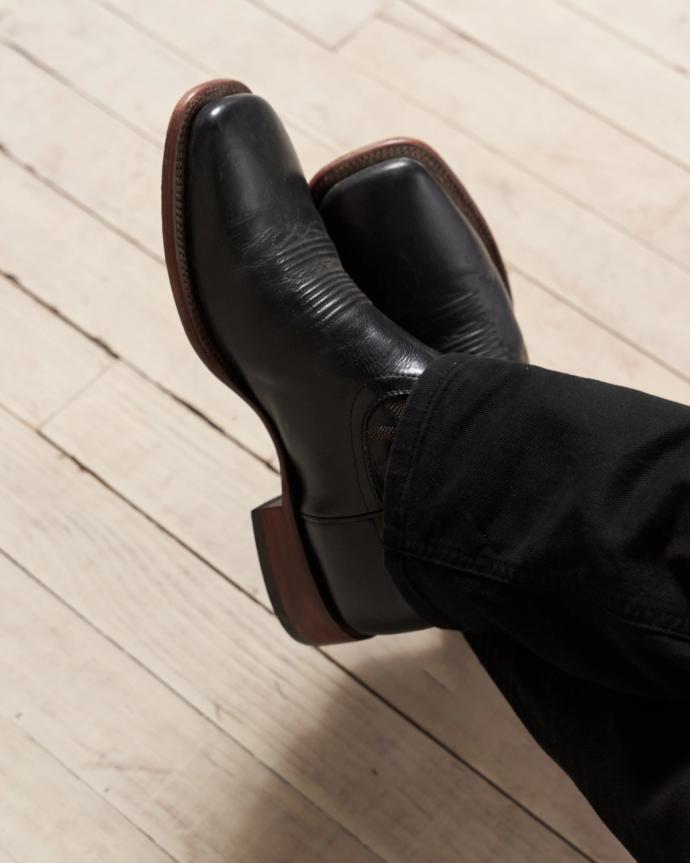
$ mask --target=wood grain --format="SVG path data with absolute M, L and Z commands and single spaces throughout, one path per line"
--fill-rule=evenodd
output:
M 103 110 L 161 148 L 170 114 L 179 97 L 193 85 L 215 75 L 240 76 L 240 70 L 225 69 L 218 73 L 203 54 L 186 57 L 90 0 L 42 0 L 40 6 L 13 2 L 5 2 L 0 27 L 3 39 L 37 63 L 52 71 L 79 93 L 91 99 Z M 307 172 L 315 172 L 331 154 L 315 133 L 305 134 L 294 122 L 290 110 L 282 109 L 282 118 L 295 142 Z M 144 214 L 148 215 L 156 200 L 147 200 Z M 141 64 L 146 64 L 146 82 L 142 87 Z M 141 168 L 145 176 L 152 173 L 144 161 Z M 155 175 L 159 182 L 160 165 L 157 157 Z M 159 237 L 154 235 L 154 244 L 157 249 Z
M 203 716 L 24 573 L 0 555 L 0 675 L 3 681 L 2 722 L 11 722 L 102 800 L 101 810 L 115 809 L 174 859 L 228 863 L 271 863 L 296 860 L 320 863 L 326 854 L 334 861 L 376 863 L 381 860 Z M 123 847 L 108 859 L 127 860 Z
M 72 863 L 76 860 L 104 863 L 169 863 L 173 859 L 101 798 L 90 790 L 58 761 L 45 752 L 13 722 L 2 718 L 0 725 L 0 859 L 17 863 Z
M 23 292 L 7 278 L 0 276 L 0 312 L 3 321 L 2 358 L 0 365 L 0 402 L 31 425 L 38 426 L 54 414 L 107 368 L 113 362 L 106 352 L 63 323 L 49 310 L 41 306 Z
M 206 416 L 243 445 L 266 461 L 273 457 L 273 447 L 261 423 L 243 401 L 233 395 L 207 371 L 191 350 L 182 330 L 175 308 L 163 264 L 146 254 L 9 160 L 0 154 L 0 183 L 13 202 L 11 217 L 4 218 L 0 238 L 0 267 L 17 278 L 24 288 L 120 356 L 124 356 L 141 371 Z M 41 254 L 36 254 L 34 237 L 41 235 Z
M 657 0 L 652 4 L 643 0 L 558 0 L 573 9 L 585 14 L 617 36 L 625 39 L 685 75 L 690 74 L 690 8 L 686 0 Z
M 279 0 L 252 0 L 257 7 L 265 9 L 287 25 L 315 38 L 318 42 L 326 47 L 334 47 L 350 36 L 385 4 L 385 0 L 349 0 L 345 3 L 325 3 L 320 0 L 291 0 L 289 6 Z
M 512 0 L 465 0 L 460 4 L 452 0 L 409 0 L 412 6 L 426 11 L 552 87 L 633 136 L 687 168 L 690 164 L 690 101 L 687 97 L 689 83 L 680 75 L 566 6 L 550 0 L 526 0 L 521 5 L 521 14 L 515 15 Z

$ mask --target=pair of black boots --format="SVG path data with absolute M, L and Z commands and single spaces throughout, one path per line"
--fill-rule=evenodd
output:
M 211 81 L 188 92 L 174 109 L 167 135 L 163 171 L 163 221 L 166 262 L 178 310 L 190 341 L 208 368 L 256 409 L 272 436 L 281 462 L 282 496 L 253 511 L 253 521 L 261 565 L 274 608 L 287 631 L 301 642 L 323 644 L 424 627 L 425 623 L 405 601 L 384 566 L 381 538 L 385 470 L 394 431 L 417 379 L 440 353 L 463 352 L 524 362 L 526 352 L 513 313 L 505 267 L 487 225 L 466 190 L 439 156 L 419 141 L 387 141 L 346 156 L 323 169 L 308 186 L 284 128 L 269 105 L 236 81 Z

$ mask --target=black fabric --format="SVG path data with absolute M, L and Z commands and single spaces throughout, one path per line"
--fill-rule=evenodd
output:
M 384 521 L 386 564 L 408 601 L 433 624 L 464 631 L 473 649 L 539 743 L 575 780 L 616 835 L 642 863 L 686 861 L 690 855 L 690 433 L 690 408 L 627 389 L 498 360 L 451 355 L 439 359 L 426 371 L 409 397 L 392 449 L 385 486 Z

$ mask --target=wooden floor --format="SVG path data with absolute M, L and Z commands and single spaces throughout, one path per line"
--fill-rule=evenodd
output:
M 212 76 L 238 77 L 274 104 L 289 127 L 308 173 L 343 151 L 389 135 L 406 134 L 427 139 L 450 161 L 489 217 L 510 266 L 517 308 L 535 363 L 630 385 L 690 403 L 690 0 L 412 0 L 408 2 L 296 0 L 1 0 L 0 5 L 0 114 L 2 359 L 0 377 L 0 863 L 179 861 L 185 863 L 623 863 L 630 860 L 564 776 L 536 749 L 457 635 L 431 632 L 320 651 L 291 644 L 269 609 L 253 547 L 248 510 L 273 495 L 278 485 L 270 443 L 252 415 L 203 369 L 186 342 L 173 308 L 162 259 L 159 213 L 161 145 L 169 110 L 185 88 Z

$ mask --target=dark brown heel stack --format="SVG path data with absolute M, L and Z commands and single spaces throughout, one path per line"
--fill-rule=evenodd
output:
M 283 505 L 283 497 L 278 497 L 253 510 L 252 521 L 257 549 L 264 579 L 272 605 L 281 623 L 290 636 L 303 643 L 311 645 L 326 645 L 353 641 L 362 637 L 337 620 L 334 613 L 329 609 L 327 600 L 317 588 L 317 578 L 312 571 L 291 509 Z

